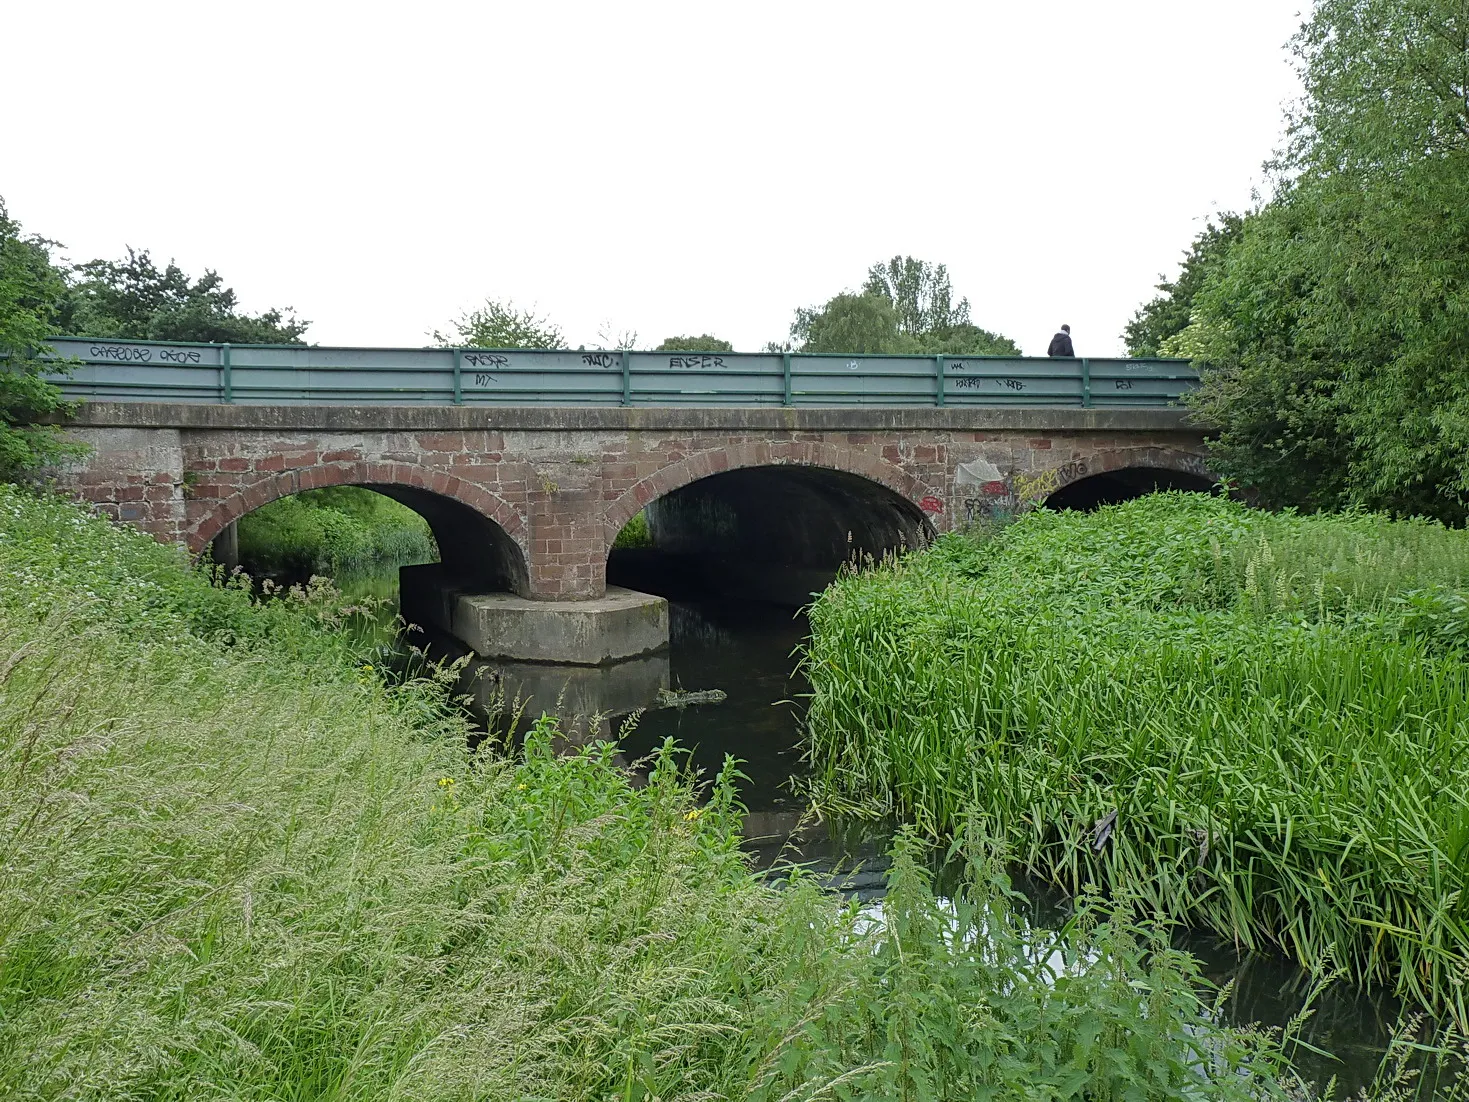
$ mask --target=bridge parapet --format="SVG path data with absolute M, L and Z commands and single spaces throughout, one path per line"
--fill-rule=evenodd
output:
M 790 353 L 715 353 L 561 350 L 418 349 L 198 344 L 55 338 L 55 357 L 73 366 L 52 377 L 70 397 L 93 400 L 236 404 L 525 406 L 541 404 L 590 406 L 899 407 L 1016 407 L 1141 408 L 1174 405 L 1198 380 L 1187 360 L 1148 359 L 839 355 Z

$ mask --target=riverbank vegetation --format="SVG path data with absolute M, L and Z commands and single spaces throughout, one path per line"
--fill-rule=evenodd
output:
M 614 550 L 639 549 L 652 547 L 652 535 L 645 511 L 639 511 L 623 527 L 615 538 L 613 545 Z
M 1315 973 L 1339 967 L 1357 981 L 1381 981 L 1428 1006 L 1469 1019 L 1461 982 L 1469 967 L 1469 752 L 1469 535 L 1430 523 L 1362 514 L 1307 516 L 1265 513 L 1202 495 L 1166 493 L 1084 514 L 1037 511 L 986 537 L 947 536 L 931 551 L 836 582 L 811 611 L 809 748 L 816 797 L 828 811 L 898 817 L 941 839 L 976 825 L 1004 841 L 1021 867 L 1073 893 L 1095 886 L 1141 893 L 1159 913 L 1216 931 L 1248 948 L 1279 947 Z
M 912 840 L 902 842 L 880 925 L 801 881 L 777 891 L 753 877 L 738 849 L 738 808 L 727 776 L 700 802 L 671 747 L 659 754 L 646 787 L 633 788 L 604 745 L 558 756 L 545 720 L 520 750 L 466 749 L 466 729 L 440 678 L 397 683 L 370 667 L 339 625 L 348 614 L 324 587 L 255 604 L 239 579 L 220 589 L 187 567 L 182 552 L 89 516 L 77 506 L 0 487 L 0 838 L 0 1094 L 15 1099 L 743 1098 L 1284 1097 L 1283 1065 L 1272 1042 L 1212 1026 L 1190 961 L 1118 912 L 1083 906 L 1076 936 L 1049 963 L 1007 909 L 986 841 L 966 845 L 973 873 L 951 910 L 935 901 Z
M 46 367 L 35 354 L 50 332 L 52 306 L 64 291 L 63 279 L 50 260 L 51 241 L 23 232 L 20 224 L 9 217 L 4 202 L 0 197 L 0 480 L 12 479 L 29 470 L 77 454 L 77 449 L 66 442 L 57 426 L 36 423 L 37 419 L 67 409 L 61 390 L 42 377 Z
M 1197 238 L 1178 279 L 1162 283 L 1160 296 L 1143 308 L 1125 333 L 1130 355 L 1155 351 L 1193 357 L 1200 366 L 1203 385 L 1189 402 L 1217 437 L 1210 452 L 1213 469 L 1255 489 L 1269 504 L 1332 509 L 1351 505 L 1463 523 L 1469 514 L 1469 282 L 1469 95 L 1469 9 L 1459 0 L 1316 0 L 1293 43 L 1305 93 L 1288 120 L 1287 139 L 1272 165 L 1269 199 L 1242 215 L 1223 215 Z
M 378 567 L 405 565 L 435 561 L 438 552 L 426 521 L 413 510 L 384 495 L 355 486 L 341 486 L 305 491 L 275 500 L 241 517 L 238 523 L 240 561 L 247 571 L 257 576 L 305 578 L 317 573 L 332 575 Z

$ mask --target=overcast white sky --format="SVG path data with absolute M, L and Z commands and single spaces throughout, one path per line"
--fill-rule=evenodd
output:
M 196 273 L 215 267 L 251 310 L 288 305 L 313 322 L 307 339 L 324 344 L 424 345 L 429 330 L 490 295 L 537 307 L 562 325 L 572 344 L 596 344 L 599 327 L 638 330 L 644 348 L 671 334 L 711 332 L 748 351 L 787 335 L 794 308 L 858 285 L 871 262 L 901 253 L 948 264 L 956 291 L 970 298 L 974 320 L 1040 355 L 1057 324 L 1071 322 L 1079 354 L 1118 354 L 1122 326 L 1213 210 L 1248 204 L 1297 86 L 1284 45 L 1302 18 L 1302 0 L 1046 0 L 957 3 L 431 3 L 82 3 L 0 0 L 5 139 L 0 148 L 0 193 L 27 229 L 64 241 L 69 258 L 116 257 L 133 244 Z

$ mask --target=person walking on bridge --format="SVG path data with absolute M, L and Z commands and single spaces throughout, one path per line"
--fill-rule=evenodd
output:
M 1069 324 L 1063 324 L 1051 340 L 1048 349 L 1047 355 L 1051 357 L 1074 357 L 1075 354 L 1071 338 Z

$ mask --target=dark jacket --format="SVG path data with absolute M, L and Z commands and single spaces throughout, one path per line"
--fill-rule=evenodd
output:
M 1047 355 L 1051 357 L 1075 357 L 1071 336 L 1066 331 L 1058 331 L 1052 339 L 1048 348 Z

